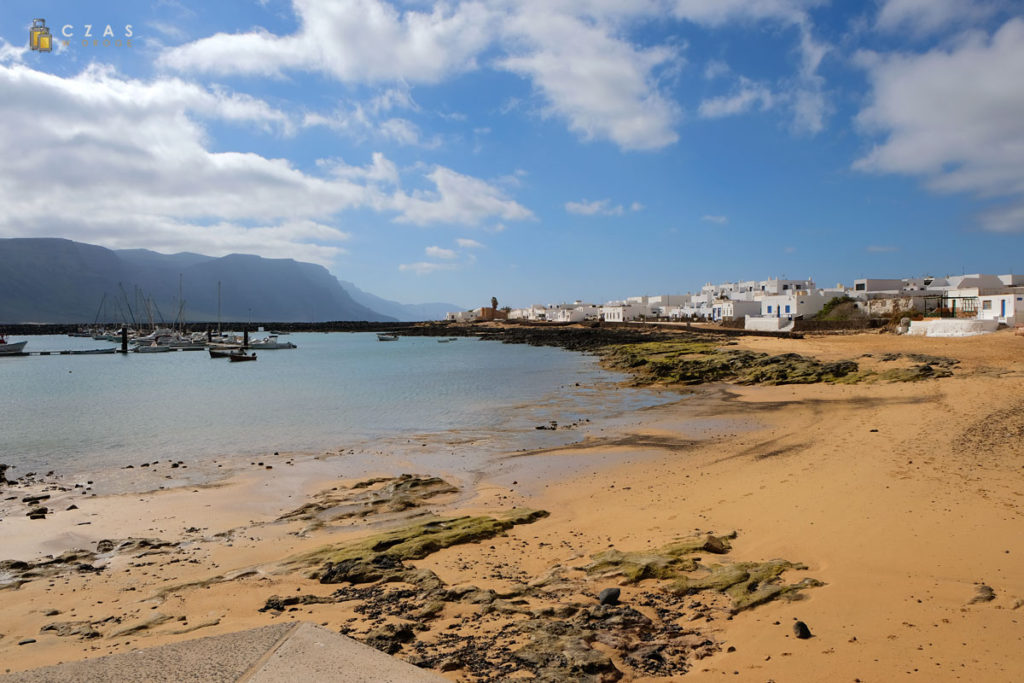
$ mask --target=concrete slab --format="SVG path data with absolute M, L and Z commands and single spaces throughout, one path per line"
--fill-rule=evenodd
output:
M 179 682 L 224 683 L 295 683 L 299 681 L 336 681 L 340 683 L 436 682 L 446 680 L 432 672 L 423 670 L 341 635 L 308 623 L 282 623 L 251 630 L 204 638 L 0 676 L 0 683 L 63 683 L 69 681 L 84 683 L 175 683 Z
M 433 672 L 418 668 L 344 636 L 310 624 L 302 624 L 250 675 L 239 680 L 248 683 L 294 683 L 298 681 L 343 681 L 347 683 L 377 683 L 434 682 L 447 680 Z

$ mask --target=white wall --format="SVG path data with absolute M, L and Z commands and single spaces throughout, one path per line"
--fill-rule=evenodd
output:
M 1024 318 L 1024 294 L 1009 293 L 1005 294 L 980 296 L 977 317 L 982 320 L 995 320 L 1012 326 L 1016 323 L 1018 317 Z

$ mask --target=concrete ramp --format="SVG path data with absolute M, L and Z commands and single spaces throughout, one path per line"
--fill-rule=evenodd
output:
M 246 631 L 204 638 L 0 676 L 0 683 L 51 683 L 73 681 L 80 683 L 136 683 L 193 681 L 199 683 L 296 683 L 305 681 L 355 683 L 424 683 L 444 681 L 439 675 L 416 667 L 341 635 L 311 624 L 294 622 L 273 625 Z

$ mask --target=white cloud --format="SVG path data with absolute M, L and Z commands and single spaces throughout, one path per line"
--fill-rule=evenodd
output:
M 483 244 L 475 240 L 467 238 L 459 238 L 455 240 L 459 247 L 465 249 L 479 249 L 484 247 Z
M 672 12 L 679 18 L 710 26 L 720 26 L 732 21 L 780 20 L 789 23 L 797 23 L 805 19 L 807 8 L 822 4 L 820 0 L 672 0 Z
M 642 49 L 614 36 L 611 27 L 564 13 L 547 3 L 525 3 L 524 9 L 505 21 L 506 36 L 522 46 L 497 62 L 500 67 L 530 78 L 547 103 L 546 113 L 567 120 L 570 129 L 587 140 L 606 139 L 627 150 L 646 150 L 662 148 L 677 141 L 678 137 L 673 128 L 681 116 L 678 106 L 660 90 L 655 71 L 678 62 L 679 56 L 673 48 L 660 46 Z
M 494 12 L 482 2 L 462 2 L 453 7 L 447 3 L 437 3 L 431 11 L 400 10 L 381 0 L 292 0 L 301 27 L 292 35 L 278 36 L 263 30 L 237 34 L 219 34 L 171 49 L 161 56 L 161 63 L 170 68 L 208 73 L 277 76 L 288 70 L 317 70 L 345 82 L 372 82 L 402 80 L 415 83 L 436 83 L 451 75 L 476 68 L 476 56 L 492 41 Z
M 19 47 L 12 45 L 2 38 L 0 38 L 0 64 L 19 62 L 23 61 L 24 55 L 28 52 L 28 48 L 23 46 Z
M 439 146 L 441 142 L 439 136 L 432 136 L 426 139 L 422 138 L 420 129 L 416 124 L 406 119 L 397 117 L 381 120 L 376 117 L 381 110 L 379 102 L 371 101 L 370 106 L 365 107 L 360 103 L 355 103 L 349 110 L 341 106 L 329 114 L 314 112 L 306 113 L 302 121 L 302 127 L 314 127 L 321 126 L 357 140 L 372 139 L 433 149 Z
M 456 264 L 448 263 L 424 262 L 416 262 L 408 264 L 399 264 L 399 270 L 405 272 L 412 272 L 418 275 L 428 275 L 438 271 L 453 270 L 457 268 Z
M 427 257 L 432 258 L 449 260 L 457 258 L 457 254 L 454 250 L 440 247 L 438 246 L 428 246 L 425 251 Z
M 700 103 L 698 112 L 701 117 L 708 118 L 719 118 L 744 113 L 750 110 L 753 106 L 758 105 L 761 111 L 769 110 L 773 105 L 774 99 L 770 90 L 765 86 L 741 76 L 737 91 L 730 95 L 706 99 Z
M 713 80 L 717 78 L 729 74 L 731 69 L 728 64 L 719 60 L 710 60 L 705 67 L 704 76 L 706 80 Z
M 883 0 L 876 21 L 876 27 L 884 31 L 903 34 L 908 32 L 917 37 L 922 37 L 949 28 L 956 27 L 960 28 L 969 23 L 985 19 L 997 10 L 997 3 L 972 0 Z
M 638 212 L 644 210 L 645 206 L 639 202 L 634 201 L 630 206 L 630 210 L 634 212 Z
M 857 60 L 867 71 L 872 88 L 870 104 L 859 113 L 857 121 L 864 131 L 886 136 L 853 166 L 865 172 L 896 173 L 923 177 L 932 190 L 944 192 L 967 192 L 983 198 L 1002 198 L 1006 204 L 989 209 L 978 217 L 982 227 L 995 231 L 1024 230 L 1024 92 L 1024 88 L 1015 87 L 1024 71 L 1024 19 L 1016 18 L 1008 21 L 990 37 L 973 32 L 951 48 L 936 48 L 924 54 L 890 54 L 860 53 Z
M 610 199 L 603 199 L 592 201 L 583 200 L 579 202 L 566 202 L 565 207 L 566 211 L 573 214 L 591 216 L 595 215 L 618 216 L 623 215 L 624 211 L 622 205 L 612 205 Z
M 723 225 L 728 223 L 728 218 L 723 215 L 712 215 L 708 214 L 703 216 L 702 216 L 701 220 L 707 222 Z
M 796 75 L 787 82 L 782 83 L 773 99 L 785 102 L 792 113 L 794 131 L 815 134 L 822 130 L 829 108 L 824 92 L 825 81 L 818 73 L 821 61 L 830 49 L 826 44 L 815 39 L 813 33 L 813 23 L 807 11 L 811 8 L 823 4 L 823 0 L 673 0 L 673 12 L 676 17 L 709 27 L 720 27 L 733 22 L 777 22 L 795 29 L 799 36 L 798 48 L 800 64 Z M 734 94 L 731 102 L 728 98 L 716 98 L 722 101 L 709 105 L 709 111 L 724 111 L 745 105 L 749 108 L 750 103 Z
M 65 237 L 117 248 L 144 247 L 170 251 L 184 250 L 216 255 L 240 251 L 275 257 L 289 257 L 330 265 L 349 234 L 331 225 L 339 214 L 355 208 L 397 214 L 400 221 L 426 216 L 451 217 L 469 223 L 492 219 L 516 220 L 533 216 L 529 211 L 480 180 L 438 166 L 426 176 L 438 186 L 438 192 L 411 200 L 402 191 L 396 165 L 378 153 L 366 167 L 349 166 L 338 160 L 320 162 L 323 176 L 303 172 L 287 161 L 239 151 L 210 151 L 202 118 L 287 131 L 289 118 L 259 99 L 172 79 L 141 81 L 119 77 L 111 68 L 93 67 L 66 78 L 33 70 L 22 63 L 0 64 L 0 157 L 6 160 L 0 167 L 0 237 L 52 236 Z
M 372 183 L 381 183 L 393 185 L 398 185 L 400 181 L 397 167 L 381 153 L 377 152 L 372 155 L 372 162 L 364 167 L 348 166 L 341 159 L 318 160 L 318 166 L 330 170 L 332 174 L 340 178 L 356 180 Z
M 403 191 L 396 192 L 389 206 L 400 213 L 395 221 L 423 225 L 443 223 L 476 226 L 493 217 L 509 220 L 526 220 L 534 218 L 532 212 L 508 197 L 497 187 L 477 178 L 460 174 L 442 166 L 436 166 L 426 176 L 434 185 L 436 190 L 432 192 L 418 191 L 409 196 Z
M 541 114 L 565 121 L 569 129 L 587 141 L 609 141 L 625 150 L 657 150 L 676 143 L 683 111 L 664 86 L 682 67 L 684 46 L 676 44 L 642 45 L 631 37 L 639 23 L 673 18 L 716 29 L 728 24 L 777 23 L 797 29 L 800 63 L 796 75 L 776 88 L 777 98 L 791 108 L 795 129 L 815 133 L 823 128 L 828 107 L 817 68 L 828 47 L 814 39 L 808 9 L 822 0 L 637 0 L 626 3 L 616 0 L 443 0 L 400 3 L 394 0 L 292 0 L 299 28 L 291 35 L 276 35 L 259 28 L 239 34 L 218 34 L 166 50 L 158 60 L 163 66 L 183 71 L 280 77 L 293 70 L 315 71 L 346 83 L 397 83 L 393 101 L 368 104 L 365 112 L 343 110 L 335 115 L 306 117 L 308 125 L 329 125 L 340 131 L 368 134 L 362 116 L 371 119 L 373 133 L 404 144 L 435 146 L 440 140 L 424 136 L 405 118 L 377 119 L 390 106 L 415 108 L 407 84 L 434 84 L 477 69 L 485 54 L 488 66 L 512 72 L 530 80 L 542 101 Z M 728 65 L 711 61 L 704 71 L 709 78 L 726 73 Z M 505 113 L 524 109 L 521 99 L 509 98 L 500 109 Z

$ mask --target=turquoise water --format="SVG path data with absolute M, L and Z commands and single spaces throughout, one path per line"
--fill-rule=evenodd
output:
M 281 337 L 297 344 L 299 349 L 262 351 L 256 363 L 231 363 L 224 359 L 210 359 L 206 351 L 119 355 L 0 357 L 0 461 L 17 466 L 15 473 L 54 470 L 64 474 L 114 468 L 161 458 L 196 462 L 218 456 L 286 452 L 311 452 L 393 442 L 415 435 L 459 434 L 471 439 L 517 434 L 534 441 L 566 437 L 564 432 L 536 432 L 533 426 L 554 419 L 564 424 L 577 419 L 594 419 L 661 401 L 643 390 L 603 391 L 622 377 L 600 370 L 592 357 L 562 350 L 466 339 L 440 345 L 435 338 L 405 337 L 396 342 L 380 343 L 373 334 L 311 333 Z M 61 336 L 14 337 L 12 341 L 29 340 L 26 351 L 100 348 L 111 344 Z

